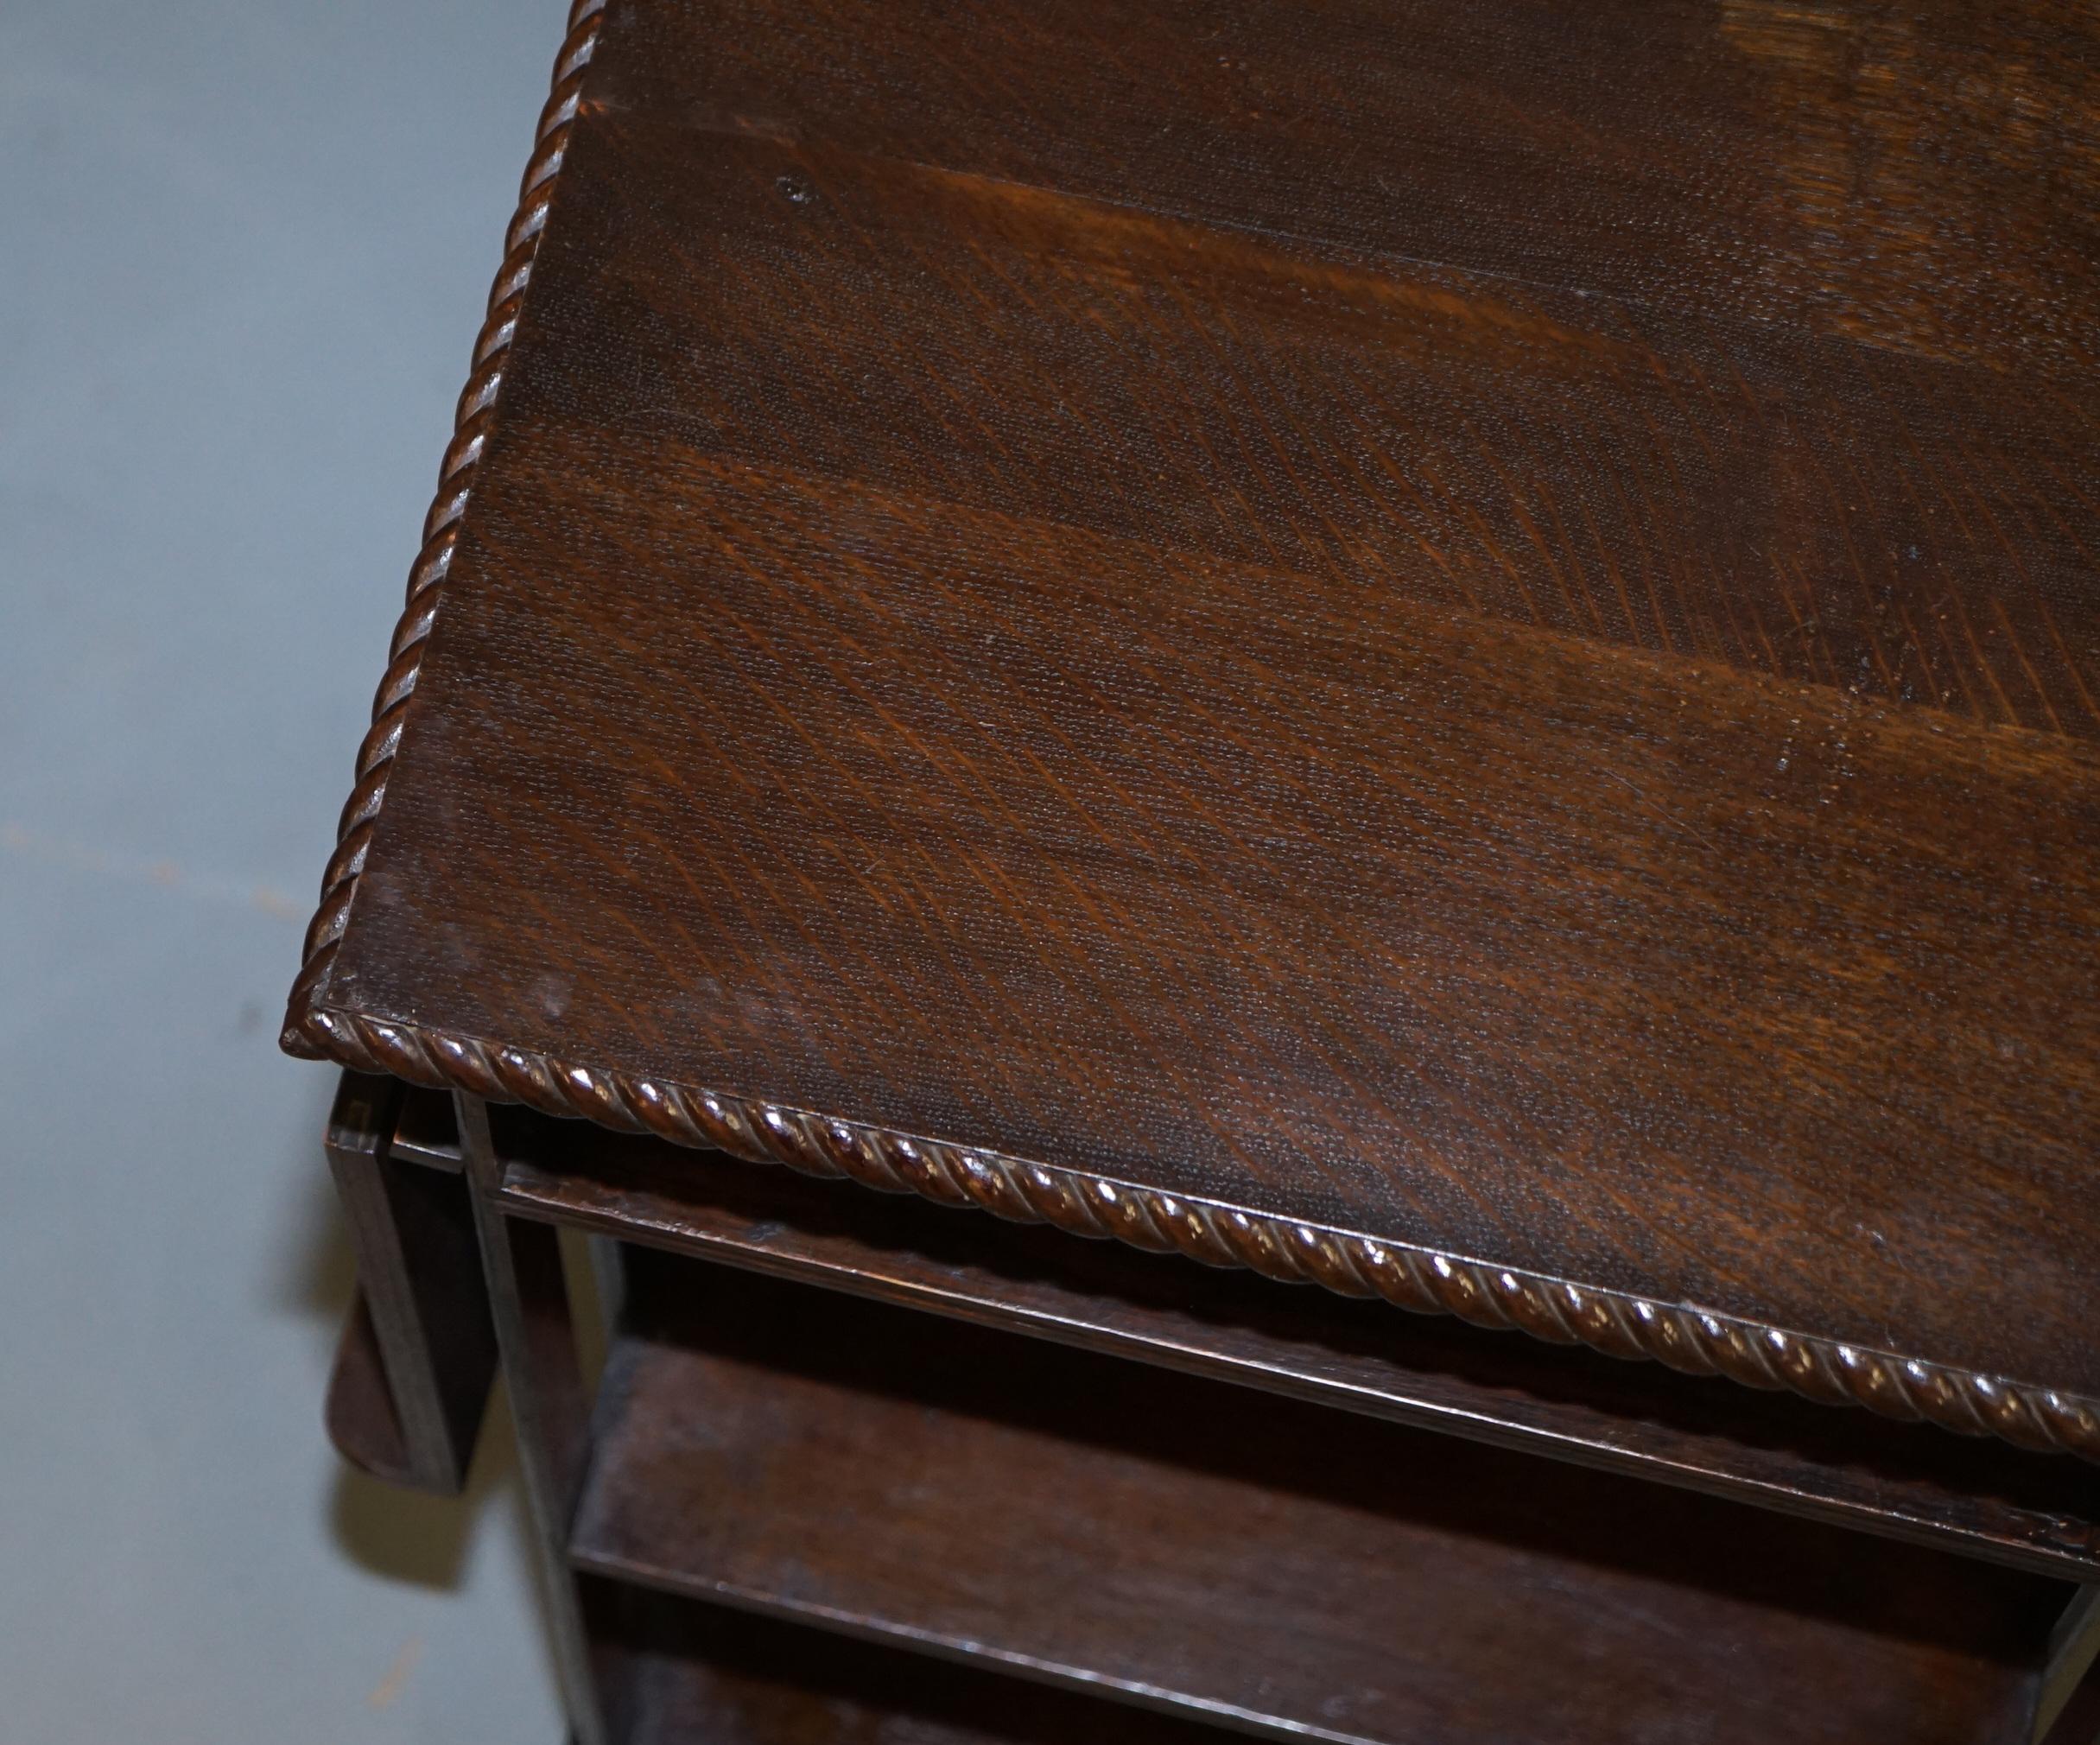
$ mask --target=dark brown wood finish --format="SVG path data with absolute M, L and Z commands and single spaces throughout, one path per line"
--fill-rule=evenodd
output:
M 386 1153 L 391 1158 L 455 1173 L 464 1169 L 464 1155 L 452 1095 L 422 1088 L 406 1087 L 395 1110 L 392 1130 L 386 1142 Z
M 780 7 L 630 0 L 579 9 L 403 635 L 292 1019 L 299 1046 L 640 1125 L 652 1086 L 714 1088 L 1223 1206 L 1423 1247 L 1510 1276 L 1715 1312 L 1820 1340 L 1815 1363 L 1870 1374 L 1823 1391 L 1890 1407 L 1913 1358 L 2021 1382 L 2019 1425 L 2100 1393 L 2100 1206 L 2089 1189 L 2100 1097 L 2100 477 L 2096 477 L 2093 15 L 2072 7 L 1228 3 Z M 1970 1418 L 2007 1393 L 1968 1380 Z
M 1908 353 L 2077 375 L 2094 364 L 2100 259 L 2100 22 L 2071 0 L 2014 0 L 1987 9 L 1943 0 L 1902 7 L 1850 0 L 1795 6 L 1768 0 L 1598 0 L 1574 13 L 1550 0 L 1335 0 L 1313 8 L 1249 0 L 1160 0 L 1137 9 L 1089 0 L 988 0 L 961 9 L 934 0 L 648 0 L 611 13 L 614 70 L 592 93 L 598 101 L 726 134 L 834 139 L 861 156 L 917 162 L 1256 233 L 1316 238 L 1538 284 L 1572 286 L 1698 315 L 1792 324 Z
M 1606 1738 L 1908 1742 L 2010 1739 L 2023 1721 L 2063 1586 L 1667 1491 L 1276 1400 L 1252 1412 L 1240 1392 L 1043 1346 L 1017 1367 L 999 1335 L 724 1272 L 701 1291 L 688 1263 L 638 1254 L 630 1262 L 631 1330 L 614 1349 L 571 1552 L 580 1567 L 1285 1735 L 1342 1740 L 1582 1741 Z
M 1570 1460 L 2079 1581 L 2100 1580 L 2100 1535 L 2090 1472 L 2003 1449 L 1709 1382 L 1692 1386 L 1653 1368 L 1569 1356 L 1446 1321 L 1393 1326 L 1383 1309 L 1309 1291 L 1279 1291 L 1247 1274 L 1196 1270 L 1037 1229 L 956 1218 L 936 1208 L 700 1158 L 652 1139 L 623 1139 L 521 1111 L 499 1110 L 493 1123 L 501 1208 L 733 1266 L 1556 1459 Z
M 493 1201 L 495 1160 L 484 1106 L 464 1096 L 456 1101 L 458 1131 L 517 1448 L 551 1645 L 574 1745 L 613 1745 L 594 1677 L 580 1595 L 568 1577 L 562 1549 L 583 1474 L 592 1394 L 581 1364 L 576 1329 L 555 1229 L 504 1216 Z
M 1029 1688 L 974 1667 L 936 1662 L 623 1583 L 587 1579 L 585 1597 L 615 1745 L 1222 1745 L 1225 1737 L 1214 1729 L 1037 1686 Z
M 466 1186 L 454 1176 L 402 1160 L 391 1147 L 401 1107 L 409 1099 L 394 1082 L 347 1072 L 342 1078 L 326 1133 L 329 1165 L 351 1234 L 359 1284 L 330 1386 L 328 1420 L 339 1450 L 372 1475 L 441 1494 L 455 1494 L 464 1487 L 497 1364 L 495 1341 Z
M 339 1455 L 357 1469 L 384 1482 L 414 1486 L 430 1465 L 427 1450 L 411 1450 L 393 1393 L 371 1306 L 361 1284 L 353 1292 L 330 1374 L 323 1413 L 330 1440 Z M 342 1180 L 338 1158 L 370 1166 L 384 1153 L 403 1091 L 393 1081 L 347 1072 L 339 1075 L 322 1135 L 332 1177 Z M 344 1208 L 352 1236 L 353 1258 L 358 1263 L 359 1206 L 346 1202 Z
M 287 1045 L 395 1080 L 350 1079 L 329 1139 L 361 1264 L 328 1417 L 350 1456 L 397 1478 L 456 1482 L 497 1346 L 505 1371 L 564 1692 L 579 1745 L 693 1737 L 965 1745 L 1263 1734 L 1361 1741 L 2081 1742 L 2094 1731 L 2097 1575 L 2091 1469 L 2020 1450 L 2100 1451 L 2100 13 L 2059 1 L 993 0 L 576 0 L 288 1018 Z M 601 1385 L 587 1310 L 615 1275 L 629 1288 Z M 802 1178 L 827 1176 L 1055 1228 L 1018 1228 Z M 2001 1438 L 1960 1442 L 1811 1399 Z M 622 1239 L 586 1279 L 579 1228 Z
M 389 1383 L 370 1306 L 361 1290 L 354 1292 L 331 1368 L 322 1414 L 332 1446 L 351 1466 L 384 1482 L 413 1488 L 422 1482 L 416 1463 L 412 1457 Z
M 2100 1737 L 2100 1587 L 2082 1587 L 2052 1634 L 2029 1730 L 2031 1745 L 2090 1745 Z

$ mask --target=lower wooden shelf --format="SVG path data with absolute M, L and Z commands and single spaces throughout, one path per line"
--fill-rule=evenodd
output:
M 1021 1686 L 994 1672 L 812 1632 L 801 1627 L 649 1590 L 586 1577 L 582 1587 L 595 1672 L 616 1745 L 1221 1745 L 1218 1731 L 1057 1691 Z
M 1272 1281 L 857 1189 L 505 1108 L 494 1121 L 504 1209 L 746 1269 L 1367 1415 L 1626 1474 L 2080 1582 L 2100 1582 L 2100 1531 L 2090 1468 L 2071 1458 L 2028 1455 L 1999 1444 L 1627 1362 Z
M 643 1251 L 630 1253 L 628 1322 L 612 1354 L 569 1550 L 580 1571 L 819 1625 L 1164 1710 L 1285 1736 L 1386 1742 L 1661 1740 L 1946 1745 L 2018 1737 L 2049 1629 L 2069 1591 L 2062 1583 L 1503 1451 Z

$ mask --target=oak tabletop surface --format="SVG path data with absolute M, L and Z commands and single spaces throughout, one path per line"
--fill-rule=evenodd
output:
M 1732 0 L 611 0 L 571 82 L 531 222 L 530 293 L 504 302 L 441 536 L 354 815 L 357 843 L 305 1007 L 748 1099 L 2086 1395 L 2100 1394 L 2090 1285 L 2100 1267 L 2100 14 L 2074 4 Z

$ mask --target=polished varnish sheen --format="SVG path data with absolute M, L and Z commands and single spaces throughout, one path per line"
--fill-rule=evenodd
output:
M 2048 1388 L 2100 1395 L 2090 1284 L 2100 1272 L 2100 29 L 2076 6 L 1564 3 L 701 3 L 614 0 L 557 98 L 520 228 L 467 417 L 293 1024 L 304 1046 L 334 1047 L 319 1014 L 411 1027 L 441 1078 L 464 1044 L 794 1107 Z

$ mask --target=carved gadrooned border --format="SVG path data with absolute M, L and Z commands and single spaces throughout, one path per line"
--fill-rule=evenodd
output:
M 1689 1375 L 1710 1375 L 1975 1436 L 1994 1436 L 2027 1450 L 2069 1452 L 2100 1462 L 2100 1401 L 1716 1314 L 1467 1260 L 1411 1245 L 1274 1217 L 941 1141 L 921 1139 L 764 1101 L 600 1071 L 513 1048 L 333 1010 L 309 1013 L 302 1032 L 313 1050 L 352 1067 L 664 1139 L 934 1201 L 1227 1267 L 1245 1267 L 1281 1282 L 1314 1282 L 1346 1297 L 1376 1298 L 1414 1312 L 1454 1315 L 1480 1328 L 1519 1330 L 1554 1343 L 1582 1345 L 1617 1358 L 1653 1360 Z
M 354 898 L 430 630 L 441 600 L 474 474 L 492 428 L 504 366 L 606 0 L 576 0 L 454 423 L 392 646 L 290 1000 L 282 1042 L 288 1051 L 628 1131 L 934 1201 L 1261 1274 L 1540 1338 L 1807 1398 L 2100 1462 L 2100 1402 L 1718 1315 L 1166 1193 L 940 1141 L 915 1138 L 762 1101 L 575 1066 L 537 1054 L 327 1008 L 327 981 Z
M 320 903 L 305 938 L 302 967 L 292 990 L 282 1044 L 290 1052 L 305 1053 L 302 1019 L 320 1000 L 349 914 L 428 640 L 443 596 L 473 481 L 492 428 L 506 360 L 579 102 L 583 74 L 595 48 L 606 0 L 575 0 L 522 184 L 517 208 L 506 232 L 504 258 L 493 282 L 468 378 L 456 407 L 454 434 L 441 465 L 439 483 L 409 581 L 406 604 L 392 638 L 389 665 L 374 699 L 373 719 L 358 753 L 355 784 L 339 822 L 338 844 L 326 869 Z

